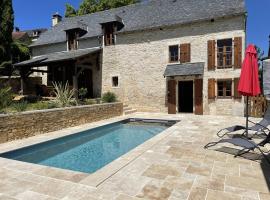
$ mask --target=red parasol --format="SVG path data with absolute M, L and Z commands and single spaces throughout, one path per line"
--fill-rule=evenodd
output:
M 261 93 L 259 80 L 258 71 L 258 62 L 257 53 L 256 49 L 254 45 L 249 45 L 246 50 L 246 52 L 244 60 L 242 65 L 241 74 L 239 82 L 238 89 L 239 93 L 247 97 L 246 101 L 246 133 L 248 137 L 248 97 L 251 96 L 255 96 L 260 94 Z

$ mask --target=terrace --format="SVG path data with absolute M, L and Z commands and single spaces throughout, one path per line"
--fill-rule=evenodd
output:
M 225 144 L 206 150 L 202 147 L 209 142 L 217 140 L 215 133 L 220 129 L 233 124 L 240 123 L 244 124 L 244 118 L 227 116 L 168 115 L 164 114 L 137 113 L 129 116 L 123 116 L 83 125 L 25 139 L 11 142 L 0 145 L 0 152 L 4 152 L 73 133 L 95 127 L 114 122 L 130 117 L 166 119 L 180 120 L 180 122 L 127 153 L 98 171 L 92 174 L 81 173 L 11 160 L 0 158 L 0 199 L 12 199 L 19 200 L 23 199 L 72 200 L 95 200 L 99 199 L 136 200 L 145 199 L 160 200 L 203 199 L 210 200 L 214 199 L 262 200 L 270 199 L 270 167 L 264 160 L 256 159 L 261 157 L 256 153 L 251 153 L 247 155 L 251 160 L 244 158 L 234 158 L 235 147 Z

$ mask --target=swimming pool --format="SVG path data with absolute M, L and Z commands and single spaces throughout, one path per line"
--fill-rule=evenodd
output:
M 0 154 L 0 157 L 2 157 L 27 162 L 64 169 L 88 173 L 92 173 L 96 171 L 142 143 L 160 133 L 169 127 L 176 123 L 176 121 L 157 120 L 135 119 L 128 119 L 122 121 L 106 125 L 81 132 L 56 139 L 37 144 L 12 151 Z

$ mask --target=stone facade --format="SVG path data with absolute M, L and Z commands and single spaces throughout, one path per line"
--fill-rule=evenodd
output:
M 0 143 L 2 143 L 18 139 L 30 137 L 32 136 L 50 132 L 60 130 L 69 127 L 77 126 L 83 124 L 106 119 L 123 115 L 123 103 L 112 103 L 110 104 L 105 104 L 86 106 L 82 106 L 67 108 L 56 109 L 39 111 L 35 111 L 27 112 L 16 114 L 0 115 Z M 73 114 L 76 113 L 76 115 Z
M 213 71 L 208 71 L 207 66 L 207 41 L 212 40 L 225 39 L 237 37 L 242 37 L 242 52 L 244 52 L 245 46 L 245 16 L 237 16 L 233 17 L 220 19 L 213 22 L 208 21 L 181 26 L 162 28 L 156 30 L 135 32 L 117 35 L 117 44 L 113 46 L 104 47 L 103 52 L 102 79 L 102 92 L 111 91 L 117 94 L 120 100 L 136 109 L 140 111 L 156 111 L 167 112 L 166 104 L 167 80 L 162 76 L 169 61 L 169 53 L 168 49 L 170 45 L 176 45 L 184 43 L 191 43 L 191 62 L 204 62 L 205 66 L 203 78 L 203 100 L 204 114 L 216 114 L 243 115 L 243 100 L 225 99 L 217 99 L 213 101 L 208 101 L 208 78 L 222 79 L 227 78 L 233 79 L 240 76 L 240 69 L 217 69 Z M 119 88 L 112 87 L 112 76 L 119 76 Z M 190 78 L 192 81 L 196 77 L 185 77 L 184 79 Z

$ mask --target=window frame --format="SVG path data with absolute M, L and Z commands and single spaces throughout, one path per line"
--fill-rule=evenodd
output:
M 115 35 L 116 30 L 115 32 L 115 26 L 112 22 L 112 24 L 108 24 L 104 25 L 103 29 L 104 33 L 104 46 L 111 46 L 116 44 L 115 37 L 116 33 Z
M 75 32 L 71 31 L 73 32 L 68 32 L 67 35 L 68 35 L 67 40 L 67 47 L 68 51 L 77 50 L 78 48 L 78 42 L 77 40 L 78 36 L 77 32 L 73 31 Z
M 222 39 L 217 39 L 216 42 L 216 57 L 217 61 L 216 66 L 217 69 L 228 69 L 233 68 L 234 51 L 233 42 L 233 38 L 226 38 Z M 226 40 L 231 40 L 231 46 L 229 46 L 223 45 L 225 46 L 219 47 L 219 44 L 218 46 L 219 41 L 223 41 Z M 220 57 L 222 57 L 222 65 L 220 65 Z M 228 47 L 231 49 L 229 50 L 227 50 Z M 228 60 L 230 63 L 227 65 Z M 222 49 L 222 51 L 218 51 L 221 49 Z M 226 57 L 229 56 L 230 58 Z
M 217 79 L 217 98 L 220 99 L 229 99 L 233 98 L 233 80 L 231 79 Z M 223 85 L 222 88 L 222 94 L 224 95 L 220 96 L 219 94 L 220 90 L 219 89 L 219 84 L 221 81 Z M 230 90 L 227 90 L 228 89 L 226 85 L 226 82 L 230 82 Z M 230 96 L 226 96 L 228 95 L 226 93 L 229 91 L 230 91 Z
M 168 49 L 169 53 L 169 59 L 168 57 L 169 63 L 178 63 L 180 58 L 179 59 L 180 55 L 179 45 L 177 44 L 173 45 L 169 45 Z M 171 47 L 177 47 L 177 58 L 175 55 L 172 57 L 176 58 L 175 57 L 178 59 L 174 60 L 170 59 L 172 58 L 171 51 Z

